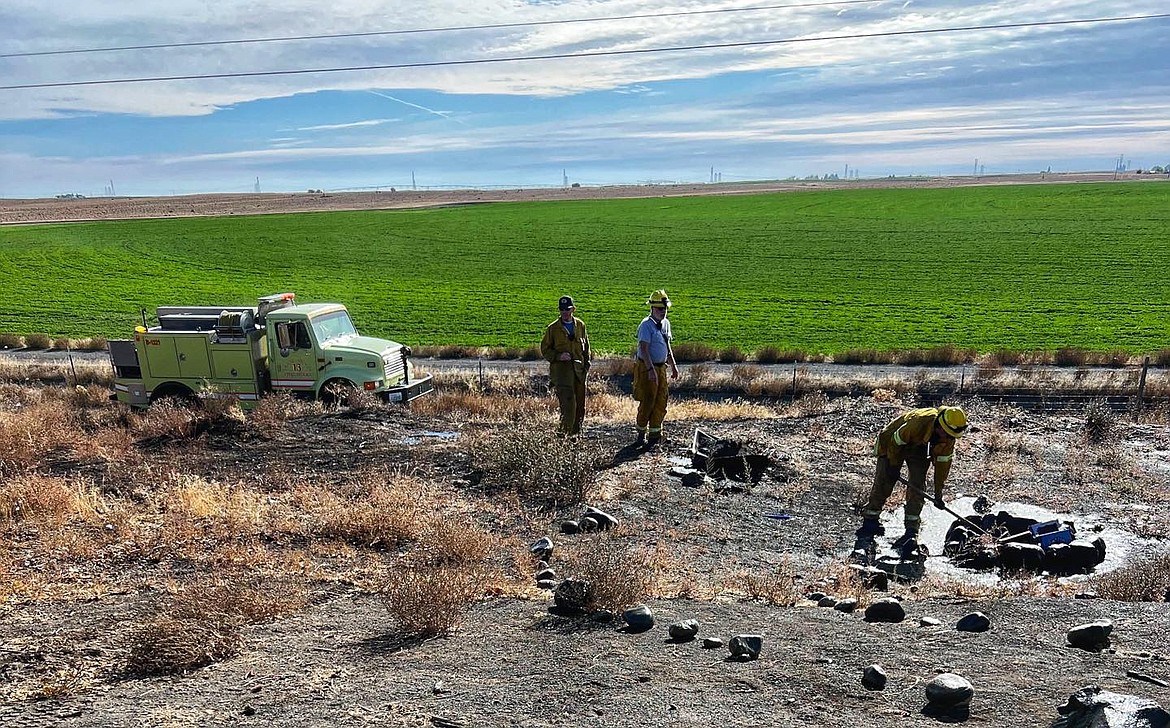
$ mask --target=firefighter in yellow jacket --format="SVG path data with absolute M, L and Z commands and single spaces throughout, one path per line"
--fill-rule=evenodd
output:
M 550 363 L 549 386 L 554 389 L 559 403 L 560 421 L 557 432 L 559 436 L 578 435 L 585 415 L 586 379 L 591 363 L 590 346 L 585 324 L 581 319 L 575 317 L 575 305 L 572 297 L 566 295 L 559 299 L 560 316 L 546 327 L 541 343 L 541 354 Z
M 918 551 L 917 540 L 926 493 L 926 476 L 929 466 L 933 464 L 933 502 L 939 509 L 943 507 L 943 487 L 950 470 L 956 441 L 968 431 L 968 417 L 960 407 L 944 407 L 911 410 L 904 413 L 887 425 L 879 434 L 875 442 L 876 472 L 868 501 L 863 511 L 863 522 L 857 533 L 859 548 L 885 532 L 878 518 L 900 477 L 903 464 L 907 465 L 908 479 L 905 508 L 905 533 L 893 543 L 904 557 Z

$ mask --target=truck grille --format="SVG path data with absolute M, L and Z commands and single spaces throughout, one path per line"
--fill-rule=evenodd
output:
M 392 382 L 404 376 L 406 366 L 405 357 L 401 348 L 393 351 L 383 354 L 383 359 L 385 367 L 385 375 L 386 379 Z

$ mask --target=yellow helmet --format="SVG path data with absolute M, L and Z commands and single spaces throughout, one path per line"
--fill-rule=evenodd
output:
M 655 291 L 654 291 L 646 302 L 646 305 L 657 308 L 671 308 L 671 302 L 665 290 L 660 289 Z
M 955 438 L 960 438 L 964 435 L 968 428 L 968 419 L 966 414 L 960 407 L 948 407 L 944 406 L 939 408 L 939 412 L 937 421 L 946 433 Z

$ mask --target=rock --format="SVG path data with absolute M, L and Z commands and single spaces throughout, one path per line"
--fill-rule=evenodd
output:
M 552 539 L 546 536 L 542 538 L 530 545 L 529 550 L 533 555 L 542 560 L 547 561 L 551 556 L 553 552 L 554 546 Z
M 673 477 L 679 478 L 683 486 L 694 487 L 701 485 L 705 482 L 706 477 L 704 472 L 695 469 L 680 466 L 672 468 L 669 474 Z
M 1067 547 L 1067 570 L 1074 572 L 1083 573 L 1091 570 L 1103 561 L 1103 556 L 1094 543 L 1084 540 L 1073 540 Z
M 582 580 L 566 579 L 557 586 L 554 592 L 554 603 L 558 608 L 571 612 L 586 612 L 593 597 L 593 586 L 590 582 Z
M 1007 571 L 1018 571 L 1023 570 L 1037 572 L 1042 569 L 1044 562 L 1044 549 L 1037 544 L 1017 543 L 1007 543 L 1000 546 L 999 554 L 1000 566 Z
M 535 570 L 539 571 L 550 568 L 550 564 L 547 561 L 541 560 L 536 563 Z
M 579 523 L 575 520 L 561 521 L 560 528 L 561 533 L 570 535 L 579 533 L 581 530 Z
M 938 675 L 926 684 L 925 691 L 926 699 L 931 706 L 940 710 L 947 711 L 968 706 L 974 695 L 974 688 L 967 679 L 960 675 L 948 672 Z
M 864 617 L 867 622 L 876 622 L 897 623 L 903 621 L 906 617 L 904 608 L 898 600 L 891 598 L 883 598 L 872 603 L 866 608 Z
M 984 613 L 976 611 L 968 614 L 961 618 L 956 625 L 956 630 L 964 632 L 985 632 L 989 630 L 991 626 L 990 620 Z
M 703 639 L 703 647 L 706 649 L 716 649 L 724 646 L 724 642 L 721 638 L 711 637 L 707 637 Z
M 668 629 L 670 638 L 680 642 L 690 641 L 696 637 L 700 627 L 699 621 L 692 619 L 686 619 L 671 624 Z
M 919 625 L 922 627 L 934 627 L 941 626 L 941 622 L 939 619 L 931 617 L 922 617 L 919 621 Z
M 861 679 L 861 683 L 867 690 L 876 691 L 884 690 L 888 680 L 887 675 L 881 665 L 875 663 L 864 668 Z
M 599 509 L 590 506 L 586 508 L 584 517 L 594 519 L 599 525 L 602 530 L 608 530 L 619 525 L 619 520 L 615 517 Z
M 1074 599 L 1097 599 L 1098 595 L 1096 591 L 1091 589 L 1085 589 L 1074 594 Z
M 644 631 L 649 629 L 654 626 L 655 620 L 653 612 L 647 605 L 640 604 L 625 610 L 622 614 L 622 618 L 631 630 L 638 631 Z
M 589 516 L 581 518 L 578 522 L 580 532 L 585 533 L 589 533 L 599 531 L 601 527 L 598 520 Z
M 854 598 L 847 598 L 836 602 L 833 606 L 835 610 L 847 613 L 851 613 L 855 611 L 859 605 L 858 600 Z
M 241 712 L 244 716 L 253 716 L 256 712 L 255 708 L 250 704 L 246 704 L 243 708 Z
M 728 645 L 729 650 L 732 656 L 738 659 L 745 660 L 753 660 L 758 658 L 762 648 L 762 644 L 763 636 L 758 634 L 742 634 L 732 637 Z
M 616 614 L 612 611 L 608 609 L 601 609 L 590 615 L 590 619 L 599 623 L 612 623 L 616 618 Z
M 1112 620 L 1104 619 L 1076 626 L 1070 629 L 1067 634 L 1068 644 L 1073 647 L 1091 651 L 1098 651 L 1109 645 L 1109 637 L 1113 628 Z
M 818 607 L 827 608 L 834 608 L 837 604 L 837 598 L 830 596 L 823 596 L 818 602 Z
M 1066 705 L 1058 707 L 1058 712 L 1067 717 L 1058 722 L 1070 728 L 1165 728 L 1170 725 L 1170 713 L 1162 709 L 1155 701 L 1130 695 L 1111 693 L 1094 685 L 1085 687 L 1070 696 Z
M 818 602 L 827 596 L 826 592 L 820 591 L 815 591 L 807 594 L 807 599 L 814 602 Z
M 547 579 L 545 580 L 537 580 L 536 584 L 539 588 L 547 590 L 555 590 L 558 585 L 557 581 L 554 579 Z
M 556 573 L 554 569 L 550 568 L 543 568 L 534 575 L 537 582 L 556 579 Z

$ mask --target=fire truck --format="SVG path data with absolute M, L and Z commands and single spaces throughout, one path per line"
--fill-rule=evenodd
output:
M 114 371 L 114 398 L 134 408 L 144 408 L 161 399 L 231 398 L 248 410 L 266 393 L 281 392 L 329 401 L 342 400 L 349 392 L 364 391 L 390 402 L 407 403 L 433 390 L 431 375 L 416 376 L 407 346 L 385 339 L 362 336 L 357 331 L 345 306 L 337 303 L 297 304 L 292 292 L 260 297 L 256 307 L 164 306 L 156 308 L 157 325 L 148 327 L 145 308 L 133 339 L 109 341 L 109 354 Z

